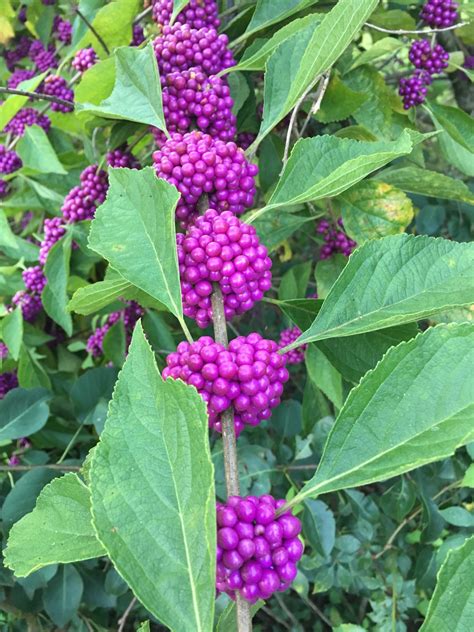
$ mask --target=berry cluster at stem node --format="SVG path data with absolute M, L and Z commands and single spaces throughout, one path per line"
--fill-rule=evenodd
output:
M 271 288 L 271 269 L 272 263 L 266 248 L 260 243 L 254 227 L 243 223 L 229 211 L 220 214 L 213 209 L 209 209 L 189 227 L 187 233 L 177 235 L 178 260 L 180 272 L 184 311 L 185 315 L 196 320 L 199 327 L 206 328 L 212 321 L 211 296 L 213 292 L 213 283 L 218 283 L 223 296 L 225 316 L 227 320 L 250 310 L 254 304 L 262 299 L 265 292 Z
M 43 231 L 43 238 L 40 245 L 39 260 L 40 264 L 44 266 L 49 252 L 56 242 L 60 240 L 65 234 L 66 230 L 63 219 L 59 217 L 52 218 L 46 218 L 44 222 Z
M 43 89 L 44 94 L 62 99 L 66 101 L 74 101 L 74 92 L 69 88 L 68 88 L 66 80 L 62 77 L 57 75 L 50 75 L 44 80 Z M 71 106 L 64 104 L 53 102 L 51 105 L 51 110 L 65 113 L 73 111 L 73 106 Z
M 448 66 L 449 54 L 440 44 L 436 44 L 433 48 L 428 40 L 415 40 L 410 49 L 409 58 L 412 63 L 417 69 L 427 71 L 430 75 L 442 72 Z
M 93 47 L 87 47 L 89 48 L 80 49 L 75 55 L 71 63 L 72 67 L 79 72 L 83 73 L 98 62 L 98 58 Z
M 24 320 L 28 322 L 34 322 L 42 309 L 41 295 L 34 293 L 29 293 L 26 291 L 20 290 L 13 296 L 12 301 L 13 305 L 20 307 L 22 314 Z
M 328 220 L 322 220 L 317 224 L 316 231 L 318 234 L 322 234 L 325 242 L 320 251 L 320 258 L 321 260 L 329 258 L 336 253 L 340 253 L 346 256 L 350 255 L 357 245 L 353 240 L 349 238 L 343 230 L 343 223 L 341 217 L 337 221 L 337 227 L 333 226 Z
M 262 421 L 270 418 L 272 409 L 279 405 L 284 385 L 289 377 L 284 358 L 277 352 L 278 346 L 274 341 L 263 339 L 259 333 L 253 333 L 247 336 L 241 336 L 231 341 L 227 349 L 208 336 L 203 336 L 193 343 L 181 342 L 176 351 L 168 355 L 166 359 L 167 366 L 163 371 L 163 378 L 181 379 L 196 388 L 208 405 L 209 426 L 219 432 L 222 431 L 220 415 L 232 405 L 235 412 L 235 430 L 237 437 L 245 425 L 256 426 Z
M 250 603 L 254 603 L 259 599 L 267 600 L 277 591 L 285 591 L 296 577 L 297 571 L 296 564 L 302 557 L 304 546 L 298 536 L 301 531 L 301 522 L 289 510 L 277 516 L 277 510 L 285 506 L 285 500 L 276 500 L 270 494 L 258 497 L 254 496 L 241 497 L 237 496 L 230 496 L 225 504 L 217 503 L 216 515 L 217 521 L 217 555 L 216 586 L 218 591 L 227 593 L 231 598 L 235 598 L 237 592 Z
M 47 133 L 51 126 L 51 122 L 48 116 L 39 112 L 39 111 L 33 108 L 23 108 L 11 119 L 4 129 L 5 132 L 10 133 L 14 136 L 23 136 L 27 127 L 34 125 L 38 125 Z
M 4 398 L 8 392 L 18 387 L 18 380 L 17 376 L 15 372 L 4 372 L 0 374 L 0 401 Z
M 18 170 L 22 167 L 22 162 L 20 158 L 16 152 L 12 150 L 8 150 L 5 145 L 0 145 L 0 174 L 10 174 Z
M 35 292 L 40 294 L 43 290 L 45 286 L 47 281 L 42 268 L 40 265 L 37 265 L 26 269 L 22 272 L 22 276 L 26 289 L 31 292 Z
M 421 9 L 420 17 L 425 24 L 433 28 L 446 28 L 451 26 L 459 19 L 458 8 L 458 3 L 451 0 L 428 0 Z
M 222 212 L 227 210 L 238 215 L 253 204 L 256 191 L 254 179 L 258 171 L 258 166 L 248 162 L 242 150 L 233 142 L 223 142 L 201 132 L 195 131 L 183 135 L 176 133 L 157 151 L 153 154 L 154 164 L 157 176 L 166 180 L 177 187 L 181 195 L 176 212 L 177 218 L 185 228 L 198 214 L 198 202 L 203 194 L 208 196 L 208 206 Z
M 283 330 L 280 335 L 280 339 L 277 348 L 282 349 L 292 344 L 298 339 L 302 332 L 298 327 L 294 326 Z M 287 365 L 295 365 L 304 362 L 305 358 L 305 352 L 307 348 L 307 345 L 302 345 L 283 354 Z
M 97 207 L 104 202 L 108 188 L 108 178 L 107 173 L 103 170 L 99 169 L 97 165 L 90 165 L 81 174 L 80 178 L 81 184 L 73 188 L 66 196 L 61 210 L 64 218 L 68 223 L 72 223 L 93 218 Z
M 218 29 L 220 25 L 220 21 L 218 17 L 218 7 L 215 0 L 190 0 L 183 10 L 179 13 L 176 19 L 176 23 L 183 24 L 187 24 L 190 28 L 197 29 L 208 27 L 212 27 Z M 173 9 L 173 0 L 153 0 L 152 5 L 152 15 L 155 22 L 162 26 L 168 26 L 172 17 Z

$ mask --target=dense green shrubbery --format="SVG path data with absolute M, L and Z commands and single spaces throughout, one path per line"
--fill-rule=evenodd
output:
M 3 630 L 177 630 L 245 631 L 246 602 L 215 594 L 216 542 L 215 503 L 234 493 L 283 499 L 301 521 L 305 549 L 292 587 L 252 607 L 254 630 L 294 630 L 462 632 L 473 619 L 474 529 L 473 328 L 473 172 L 472 5 L 463 2 L 454 16 L 451 2 L 352 0 L 263 0 L 218 3 L 224 37 L 194 32 L 192 72 L 173 47 L 177 31 L 160 30 L 171 10 L 190 26 L 201 26 L 196 6 L 207 6 L 209 23 L 215 25 L 214 2 L 157 2 L 146 11 L 137 0 L 80 0 L 77 13 L 68 2 L 0 0 L 0 83 L 4 86 L 0 114 L 0 417 L 3 560 L 0 570 L 0 621 Z M 214 335 L 219 344 L 254 332 L 284 348 L 289 375 L 278 407 L 265 382 L 253 385 L 266 405 L 237 404 L 237 393 L 248 395 L 247 378 L 230 376 L 217 395 L 228 397 L 225 414 L 208 404 L 212 425 L 225 433 L 209 432 L 206 409 L 195 389 L 160 377 L 160 371 L 182 359 L 182 378 L 209 396 L 214 378 L 202 386 L 198 367 L 191 381 L 183 342 Z M 207 207 L 238 212 L 267 249 L 254 253 L 247 228 L 241 242 L 247 263 L 214 247 L 211 266 L 219 270 L 232 258 L 240 275 L 228 281 L 200 269 L 199 297 L 188 254 L 206 246 L 205 240 L 187 249 L 176 235 Z M 212 136 L 206 147 L 212 169 L 189 185 L 175 162 L 204 130 Z M 229 463 L 233 454 L 231 400 L 239 416 L 237 447 L 239 482 Z M 272 281 L 262 281 L 266 252 L 272 258 Z M 168 132 L 191 132 L 190 136 L 166 141 Z M 191 317 L 216 324 L 201 331 Z M 241 275 L 257 258 L 255 277 Z M 234 137 L 241 150 L 222 148 Z M 223 304 L 234 318 L 224 326 Z M 436 23 L 434 8 L 447 10 Z M 198 55 L 208 45 L 213 56 Z

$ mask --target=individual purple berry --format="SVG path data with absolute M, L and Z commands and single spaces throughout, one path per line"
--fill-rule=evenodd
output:
M 234 421 L 236 436 L 240 434 L 245 425 L 256 426 L 263 420 L 270 418 L 272 409 L 279 405 L 284 385 L 288 379 L 288 374 L 283 357 L 277 353 L 277 346 L 275 342 L 263 339 L 259 334 L 253 333 L 246 337 L 242 336 L 232 340 L 227 350 L 208 336 L 203 336 L 193 343 L 181 342 L 176 351 L 168 355 L 166 359 L 167 366 L 163 371 L 163 378 L 181 379 L 196 388 L 207 404 L 210 428 L 222 432 L 220 414 L 232 405 L 235 411 Z
M 161 35 L 154 40 L 153 44 L 161 77 L 173 72 L 179 72 L 193 68 L 199 68 L 209 76 L 213 75 L 236 64 L 232 53 L 228 46 L 228 37 L 224 34 L 219 35 L 214 28 L 193 29 L 187 24 L 177 24 L 171 27 L 165 26 Z
M 199 327 L 206 328 L 212 321 L 211 296 L 213 292 L 213 284 L 218 283 L 222 291 L 226 319 L 230 320 L 237 314 L 242 314 L 251 309 L 255 303 L 263 298 L 264 293 L 271 288 L 271 269 L 272 263 L 266 248 L 260 242 L 254 227 L 243 223 L 229 211 L 221 214 L 210 208 L 190 226 L 186 234 L 177 234 L 178 255 L 184 311 L 185 315 L 196 320 Z
M 18 87 L 21 82 L 28 80 L 35 76 L 35 72 L 31 70 L 25 69 L 16 69 L 9 78 L 7 82 L 7 87 L 14 89 Z
M 407 110 L 421 104 L 425 101 L 428 89 L 427 86 L 431 84 L 432 80 L 430 74 L 423 70 L 417 70 L 414 74 L 409 77 L 400 78 L 399 89 L 399 93 L 403 98 L 403 107 Z
M 281 331 L 280 338 L 277 348 L 282 349 L 290 345 L 298 339 L 302 332 L 299 328 L 295 326 Z M 295 365 L 304 362 L 307 345 L 302 345 L 301 347 L 293 349 L 285 353 L 284 355 L 287 364 Z
M 79 72 L 83 73 L 91 67 L 97 63 L 98 59 L 94 49 L 91 47 L 88 48 L 80 49 L 75 55 L 71 63 L 72 67 Z
M 139 168 L 139 163 L 135 157 L 131 153 L 124 149 L 118 148 L 114 150 L 107 153 L 106 157 L 107 165 L 114 168 Z
M 38 265 L 25 269 L 22 273 L 23 280 L 25 284 L 26 290 L 40 294 L 43 290 L 47 282 L 46 278 L 44 274 L 41 266 Z
M 67 87 L 67 82 L 63 77 L 56 75 L 50 75 L 44 80 L 43 89 L 44 94 L 45 94 L 59 98 L 63 100 L 73 102 L 74 100 L 74 91 Z M 54 111 L 66 113 L 74 110 L 73 105 L 69 105 L 53 102 L 50 107 Z
M 316 227 L 316 233 L 323 235 L 325 243 L 320 250 L 320 259 L 329 259 L 333 254 L 340 253 L 348 257 L 357 245 L 356 243 L 347 236 L 343 230 L 343 224 L 340 218 L 337 223 L 337 227 L 332 226 L 327 220 L 321 220 Z
M 10 467 L 14 467 L 18 466 L 21 462 L 19 455 L 13 454 L 7 459 L 7 465 Z
M 21 5 L 18 12 L 18 19 L 23 25 L 27 20 L 27 6 L 25 5 Z
M 137 23 L 133 25 L 132 32 L 132 40 L 130 45 L 133 46 L 138 46 L 142 44 L 145 40 L 145 36 L 144 31 L 141 25 Z
M 5 372 L 0 374 L 0 401 L 4 398 L 8 392 L 18 387 L 18 380 L 17 376 L 15 372 Z
M 413 65 L 418 69 L 427 71 L 431 75 L 436 73 L 440 73 L 448 66 L 449 54 L 441 45 L 437 44 L 432 48 L 428 40 L 415 40 L 410 49 L 409 58 Z
M 0 174 L 10 174 L 18 170 L 22 167 L 22 162 L 20 158 L 15 151 L 7 149 L 5 145 L 0 145 Z
M 57 39 L 67 45 L 71 43 L 72 37 L 72 25 L 70 21 L 63 19 L 58 15 L 54 17 L 53 28 L 53 33 Z
M 94 218 L 96 207 L 104 202 L 108 187 L 108 179 L 107 174 L 104 170 L 99 169 L 97 165 L 90 165 L 81 174 L 80 178 L 81 182 L 79 186 L 74 187 L 65 197 L 61 211 L 65 220 L 69 223 L 73 223 Z
M 258 171 L 258 166 L 248 162 L 242 150 L 233 142 L 225 143 L 199 131 L 194 131 L 183 135 L 176 133 L 157 151 L 153 154 L 154 164 L 157 176 L 166 180 L 177 187 L 181 194 L 176 213 L 178 219 L 184 228 L 194 219 L 198 212 L 197 204 L 203 194 L 208 196 L 208 206 L 222 212 L 227 210 L 238 216 L 253 204 L 256 191 L 254 179 Z
M 64 235 L 66 231 L 63 219 L 58 217 L 44 219 L 44 234 L 43 239 L 40 245 L 39 260 L 40 264 L 44 266 L 49 252 L 56 242 L 60 240 Z
M 459 4 L 451 0 L 428 0 L 421 9 L 420 17 L 425 24 L 433 28 L 443 28 L 452 26 L 458 19 L 459 15 L 457 9 Z
M 23 108 L 11 119 L 4 129 L 5 132 L 10 133 L 14 136 L 23 136 L 27 127 L 34 125 L 40 126 L 45 132 L 49 131 L 51 124 L 49 117 L 32 108 Z
M 33 322 L 42 310 L 42 305 L 41 296 L 37 294 L 31 294 L 25 291 L 21 290 L 14 295 L 12 299 L 13 304 L 20 307 L 21 309 L 24 320 L 28 322 Z
M 220 21 L 218 17 L 218 8 L 216 0 L 191 0 L 186 6 L 178 15 L 175 23 L 186 24 L 191 28 L 198 29 L 205 27 L 211 27 L 218 29 L 220 25 Z M 153 10 L 152 15 L 155 22 L 162 26 L 169 25 L 173 9 L 173 0 L 153 0 Z
M 197 129 L 209 134 L 214 138 L 226 141 L 232 140 L 236 134 L 236 116 L 231 112 L 234 104 L 227 81 L 215 76 L 209 77 L 196 67 L 186 71 L 171 73 L 162 78 L 162 96 L 164 113 L 168 131 L 173 132 L 185 133 L 193 129 Z M 166 141 L 165 135 L 156 129 L 155 137 L 160 146 Z
M 217 517 L 217 552 L 216 587 L 219 592 L 224 592 L 234 599 L 237 591 L 248 601 L 253 603 L 259 599 L 269 599 L 273 593 L 287 589 L 296 576 L 296 563 L 301 559 L 304 548 L 303 543 L 296 536 L 302 530 L 300 521 L 289 510 L 277 517 L 276 510 L 285 504 L 284 500 L 275 501 L 273 497 L 266 495 L 259 497 L 251 496 L 244 498 L 236 496 L 229 497 L 225 504 L 217 503 L 216 513 Z M 234 527 L 222 526 L 222 518 L 229 509 L 234 514 L 241 515 L 240 507 L 242 503 L 253 505 L 255 515 L 247 521 L 234 523 Z M 250 530 L 245 537 L 239 536 L 239 528 L 242 524 Z M 295 535 L 286 536 L 287 531 Z M 242 513 L 247 514 L 247 508 Z

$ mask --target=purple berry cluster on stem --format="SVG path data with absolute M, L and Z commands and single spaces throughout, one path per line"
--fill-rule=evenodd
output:
M 21 82 L 28 80 L 35 76 L 35 72 L 31 70 L 25 69 L 15 69 L 8 79 L 7 84 L 8 87 L 14 89 L 18 87 Z
M 329 259 L 333 254 L 340 253 L 348 257 L 358 244 L 349 238 L 343 230 L 343 224 L 342 219 L 338 219 L 337 223 L 337 227 L 333 226 L 328 220 L 321 220 L 317 225 L 316 231 L 323 236 L 325 242 L 320 251 L 320 259 Z
M 229 211 L 221 214 L 210 208 L 189 227 L 187 233 L 177 235 L 178 259 L 180 272 L 184 314 L 189 317 L 195 319 L 199 327 L 206 328 L 212 321 L 212 312 L 211 297 L 214 291 L 213 284 L 218 283 L 222 292 L 226 319 L 230 320 L 237 314 L 242 314 L 251 309 L 255 303 L 261 300 L 265 292 L 271 288 L 271 269 L 272 263 L 266 248 L 260 243 L 254 227 L 243 223 Z
M 53 44 L 50 44 L 46 49 L 40 40 L 35 40 L 31 45 L 28 53 L 29 57 L 36 67 L 37 71 L 42 72 L 58 67 L 58 60 L 55 48 Z
M 24 321 L 31 322 L 35 320 L 42 310 L 42 305 L 41 296 L 36 293 L 30 293 L 26 291 L 20 290 L 13 296 L 12 301 L 13 305 L 20 307 Z
M 28 56 L 32 41 L 29 37 L 25 36 L 21 36 L 17 42 L 10 42 L 7 50 L 3 54 L 7 67 L 10 72 L 14 71 L 17 64 L 23 59 Z
M 228 47 L 228 37 L 224 34 L 219 35 L 214 28 L 193 29 L 188 25 L 175 24 L 177 25 L 164 27 L 161 35 L 154 40 L 153 44 L 161 77 L 173 72 L 181 72 L 193 68 L 199 68 L 209 76 L 235 65 L 235 61 L 232 53 Z
M 106 334 L 114 324 L 121 319 L 123 320 L 126 336 L 126 343 L 127 350 L 131 341 L 131 337 L 136 323 L 143 315 L 144 311 L 139 304 L 134 301 L 126 301 L 126 305 L 124 309 L 113 313 L 109 315 L 104 325 L 96 328 L 87 341 L 87 351 L 94 357 L 101 357 L 103 354 L 103 342 Z
M 4 129 L 5 132 L 10 133 L 14 136 L 23 136 L 27 127 L 34 125 L 38 125 L 47 133 L 51 127 L 51 122 L 48 116 L 39 112 L 39 111 L 33 108 L 23 108 L 11 119 Z
M 139 163 L 136 159 L 131 153 L 126 150 L 122 148 L 118 148 L 107 153 L 106 157 L 107 165 L 113 168 L 139 168 Z
M 16 372 L 4 372 L 0 374 L 0 401 L 6 396 L 8 392 L 18 387 L 18 380 Z
M 0 145 L 0 174 L 10 174 L 18 170 L 22 167 L 22 162 L 20 158 L 15 151 L 7 149 L 5 145 Z
M 72 39 L 72 25 L 69 21 L 64 19 L 59 16 L 55 16 L 53 24 L 53 33 L 59 41 L 65 44 L 70 44 Z
M 451 0 L 428 0 L 423 6 L 420 15 L 420 17 L 425 24 L 433 28 L 444 28 L 452 26 L 459 19 L 458 8 L 458 3 Z
M 73 223 L 94 218 L 96 207 L 104 202 L 108 187 L 108 178 L 107 173 L 103 170 L 99 169 L 97 165 L 89 165 L 81 174 L 80 179 L 81 183 L 70 191 L 65 198 L 62 208 L 62 214 L 67 223 Z
M 212 27 L 217 30 L 220 25 L 217 3 L 213 0 L 191 0 L 186 6 L 178 15 L 175 23 L 186 24 L 191 28 L 196 29 L 207 27 Z M 152 7 L 152 15 L 155 22 L 162 26 L 167 26 L 170 22 L 173 10 L 173 0 L 153 0 Z
M 39 260 L 40 264 L 44 266 L 49 252 L 56 242 L 60 240 L 65 235 L 66 229 L 64 221 L 61 217 L 56 217 L 52 218 L 46 218 L 44 222 L 43 231 L 43 238 L 40 245 Z
M 8 349 L 6 345 L 1 340 L 0 343 L 0 360 L 7 358 L 8 354 Z
M 412 63 L 417 69 L 427 71 L 430 75 L 440 73 L 448 66 L 449 54 L 440 44 L 436 44 L 433 48 L 428 40 L 415 40 L 410 49 L 409 58 Z
M 25 269 L 22 273 L 22 277 L 25 284 L 26 290 L 40 294 L 43 290 L 45 286 L 47 281 L 42 269 L 43 268 L 39 265 Z
M 71 63 L 72 67 L 79 72 L 83 73 L 97 63 L 98 59 L 97 55 L 92 47 L 80 49 L 75 55 Z
M 296 564 L 302 557 L 304 546 L 298 536 L 301 531 L 301 523 L 289 510 L 277 516 L 277 511 L 285 505 L 285 500 L 276 500 L 270 495 L 264 495 L 259 497 L 253 496 L 242 497 L 230 496 L 225 504 L 217 503 L 216 515 L 217 521 L 217 554 L 216 587 L 218 591 L 227 593 L 231 598 L 235 598 L 237 590 L 247 602 L 254 603 L 259 599 L 267 600 L 276 592 L 285 591 L 296 577 L 297 571 Z
M 68 88 L 67 81 L 62 77 L 58 75 L 51 75 L 46 78 L 42 86 L 43 93 L 52 96 L 68 101 L 74 102 L 74 93 L 72 89 Z M 64 104 L 53 102 L 50 107 L 54 111 L 66 113 L 73 111 L 73 106 L 71 106 Z
M 209 426 L 221 433 L 222 429 L 220 415 L 232 405 L 235 411 L 235 432 L 238 437 L 245 425 L 256 426 L 262 421 L 270 418 L 272 409 L 279 405 L 284 385 L 289 377 L 284 358 L 277 352 L 278 346 L 274 341 L 263 339 L 259 333 L 253 333 L 247 336 L 240 336 L 231 341 L 227 349 L 208 336 L 203 336 L 193 343 L 181 342 L 176 351 L 166 357 L 167 366 L 163 371 L 163 378 L 181 379 L 196 388 L 208 405 Z
M 278 348 L 282 349 L 290 345 L 298 339 L 302 332 L 297 326 L 285 329 L 281 332 L 279 341 Z M 283 357 L 284 357 L 287 365 L 296 365 L 304 362 L 305 358 L 305 352 L 307 348 L 306 344 L 285 353 Z
M 130 45 L 133 46 L 139 46 L 146 40 L 143 28 L 138 24 L 134 24 L 132 30 L 132 40 Z
M 185 228 L 198 214 L 198 202 L 203 194 L 208 196 L 208 206 L 222 212 L 227 210 L 238 215 L 253 204 L 256 191 L 254 179 L 258 172 L 258 167 L 247 161 L 243 151 L 233 142 L 226 143 L 201 132 L 195 131 L 183 135 L 176 133 L 157 151 L 153 155 L 155 169 L 158 177 L 162 178 L 175 185 L 181 194 L 176 213 L 178 219 Z

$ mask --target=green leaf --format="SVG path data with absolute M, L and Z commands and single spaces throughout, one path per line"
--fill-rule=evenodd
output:
M 17 146 L 17 152 L 23 162 L 23 166 L 34 170 L 41 173 L 53 173 L 67 175 L 66 171 L 60 162 L 53 147 L 50 142 L 46 133 L 41 127 L 34 125 L 30 127 L 26 127 L 24 135 L 20 140 Z
M 51 383 L 47 374 L 40 361 L 42 358 L 36 353 L 34 349 L 30 349 L 23 343 L 20 353 L 18 368 L 18 379 L 21 387 L 28 388 L 43 387 L 49 389 L 51 388 Z
M 81 601 L 83 590 L 83 582 L 81 577 L 77 570 L 72 565 L 67 565 L 59 568 L 58 572 L 44 591 L 43 602 L 45 610 L 48 615 L 56 625 L 62 628 L 71 620 L 78 609 Z
M 75 87 L 75 97 L 76 109 L 78 104 L 82 104 L 86 102 L 89 104 L 98 105 L 104 100 L 111 95 L 114 88 L 116 76 L 116 57 L 112 56 L 106 59 L 101 60 L 84 72 L 77 87 Z
M 317 2 L 317 0 L 257 0 L 257 4 L 251 20 L 242 38 L 238 38 L 236 42 L 270 26 L 285 19 L 301 10 L 309 7 Z
M 25 106 L 28 101 L 29 97 L 17 95 L 11 95 L 3 102 L 0 108 L 0 130 L 2 130 L 18 112 L 22 108 Z M 23 82 L 18 85 L 18 89 L 31 92 L 34 92 L 39 85 L 43 80 L 47 73 L 45 72 Z
M 310 345 L 307 350 L 305 358 L 308 375 L 312 381 L 330 400 L 339 410 L 342 406 L 343 402 L 342 381 L 340 373 L 335 369 L 326 357 L 323 352 L 314 345 Z
M 284 241 L 309 222 L 314 222 L 314 217 L 307 217 L 287 212 L 282 209 L 280 213 L 276 214 L 269 214 L 259 218 L 252 222 L 260 239 L 269 250 L 273 251 Z
M 415 322 L 404 325 L 352 336 L 344 338 L 333 338 L 317 342 L 317 347 L 321 349 L 324 354 L 347 381 L 357 383 L 366 372 L 374 367 L 390 347 L 398 345 L 402 341 L 411 339 L 419 332 Z
M 258 137 L 254 144 L 254 148 L 265 137 L 278 122 L 282 120 L 317 77 L 330 68 L 342 54 L 376 6 L 379 0 L 340 0 L 333 9 L 326 14 L 319 25 L 309 37 L 302 37 L 302 33 L 297 33 L 282 43 L 267 61 L 264 90 L 264 114 Z M 275 3 L 271 2 L 270 7 Z
M 79 421 L 84 424 L 94 424 L 98 432 L 101 432 L 104 426 L 109 402 L 112 396 L 114 386 L 117 376 L 117 370 L 109 367 L 100 367 L 91 369 L 84 373 L 75 381 L 70 393 L 74 406 L 74 411 Z
M 440 124 L 457 144 L 461 145 L 470 152 L 474 154 L 474 123 L 473 118 L 459 108 L 448 106 L 440 105 L 434 102 L 430 102 L 428 108 Z
M 18 360 L 23 338 L 23 318 L 21 308 L 17 307 L 4 318 L 2 324 L 2 336 L 5 343 L 8 348 L 8 350 L 14 360 Z
M 409 193 L 419 194 L 431 197 L 463 202 L 474 205 L 474 195 L 464 183 L 458 179 L 457 180 L 440 173 L 416 167 L 405 167 L 400 169 L 391 169 L 380 172 L 375 178 Z
M 149 294 L 168 308 L 179 320 L 183 322 L 181 295 L 176 246 L 175 221 L 175 210 L 179 197 L 176 188 L 163 180 L 157 178 L 151 166 L 141 170 L 109 169 L 109 187 L 106 201 L 98 208 L 92 224 L 89 239 L 90 248 L 108 260 L 111 266 L 131 283 Z
M 413 146 L 411 130 L 404 130 L 396 141 L 366 142 L 326 135 L 299 140 L 294 147 L 275 190 L 267 206 L 253 214 L 253 220 L 272 209 L 338 195 L 370 174 L 394 159 L 411 153 Z
M 421 632 L 441 632 L 441 630 L 452 630 L 458 632 L 467 632 L 471 630 L 474 617 L 474 584 L 471 580 L 474 575 L 474 537 L 470 537 L 460 548 L 449 551 L 448 555 L 439 572 L 437 584 L 429 606 L 425 621 L 420 629 Z
M 86 286 L 77 290 L 71 299 L 68 304 L 68 310 L 84 315 L 88 315 L 96 312 L 100 310 L 124 295 L 127 289 L 131 288 L 132 284 L 118 274 L 111 279 L 106 279 Z
M 341 254 L 336 254 L 326 259 L 320 260 L 316 265 L 315 272 L 315 276 L 318 294 L 318 298 L 325 299 L 344 268 L 348 262 L 348 258 Z
M 237 65 L 224 71 L 231 73 L 235 71 L 263 71 L 267 60 L 278 47 L 283 42 L 296 34 L 305 39 L 313 33 L 315 28 L 320 24 L 322 17 L 320 14 L 311 14 L 302 18 L 296 19 L 280 29 L 269 39 L 263 42 L 260 40 L 246 49 L 242 57 Z
M 458 243 L 439 238 L 403 234 L 367 242 L 353 253 L 342 273 L 332 288 L 312 326 L 292 346 L 296 346 L 309 342 L 342 336 L 350 336 L 419 320 L 430 315 L 474 302 L 474 278 L 472 272 L 474 261 L 474 245 L 466 243 Z
M 44 427 L 49 417 L 49 408 L 48 403 L 52 396 L 50 392 L 43 388 L 36 388 L 30 389 L 16 388 L 8 393 L 3 400 L 0 401 L 0 441 L 17 439 L 24 436 L 28 437 Z
M 194 389 L 179 381 L 163 381 L 157 369 L 153 354 L 138 323 L 135 330 L 128 355 L 116 385 L 107 420 L 99 445 L 94 451 L 90 473 L 93 521 L 99 537 L 116 568 L 145 607 L 165 625 L 178 632 L 192 630 L 207 632 L 212 630 L 215 584 L 215 502 L 214 479 L 208 440 L 208 425 L 204 402 Z M 137 522 L 147 527 L 137 531 Z
M 462 507 L 449 507 L 444 509 L 440 510 L 440 514 L 447 523 L 458 527 L 465 528 L 474 528 L 474 514 L 468 511 Z
M 90 508 L 90 493 L 87 487 L 76 474 L 70 473 L 54 480 L 43 488 L 37 500 L 35 508 L 12 527 L 5 552 L 5 565 L 14 571 L 16 577 L 26 577 L 31 573 L 50 564 L 75 562 L 105 555 L 105 551 L 96 536 L 92 526 Z
M 157 64 L 152 44 L 150 42 L 145 48 L 129 47 L 118 49 L 115 53 L 116 74 L 114 86 L 111 94 L 97 105 L 88 102 L 76 103 L 76 112 L 85 111 L 106 118 L 122 120 L 127 120 L 154 126 L 166 132 L 166 127 L 162 104 L 161 87 Z
M 372 180 L 365 180 L 346 191 L 338 198 L 341 202 L 341 208 L 345 231 L 359 244 L 369 239 L 374 239 L 402 233 L 414 218 L 414 211 L 412 202 L 408 196 L 400 190 L 383 182 L 379 182 Z
M 469 368 L 474 361 L 474 325 L 441 325 L 428 330 L 411 340 L 389 350 L 377 366 L 363 377 L 359 385 L 352 390 L 339 414 L 327 440 L 317 472 L 290 503 L 294 505 L 309 497 L 350 487 L 356 487 L 393 477 L 431 462 L 449 457 L 458 447 L 474 439 L 474 394 Z
M 351 70 L 363 65 L 372 63 L 374 61 L 382 58 L 400 49 L 404 46 L 403 42 L 399 39 L 391 37 L 385 37 L 374 43 L 366 50 L 357 56 L 351 67 Z
M 305 537 L 311 545 L 318 553 L 324 557 L 329 557 L 334 546 L 336 533 L 336 525 L 333 513 L 325 503 L 319 500 L 307 500 L 304 504 L 303 520 L 302 520 Z
M 466 487 L 474 488 L 474 464 L 471 464 L 468 468 L 464 476 L 461 486 Z
M 55 244 L 48 255 L 44 270 L 45 275 L 47 279 L 47 284 L 42 293 L 42 300 L 44 309 L 49 316 L 65 330 L 69 337 L 72 335 L 73 327 L 71 316 L 67 309 L 69 299 L 67 291 L 72 238 L 70 232 Z
M 105 358 L 113 363 L 113 365 L 118 367 L 122 366 L 126 352 L 126 335 L 123 320 L 119 320 L 118 322 L 114 323 L 106 333 L 103 340 L 103 349 Z
M 323 301 L 312 299 L 295 299 L 283 301 L 265 298 L 265 302 L 278 306 L 284 314 L 298 326 L 303 331 L 308 328 L 321 308 Z
M 12 230 L 3 210 L 0 208 L 0 248 L 5 255 L 13 259 L 19 259 L 23 258 L 26 261 L 35 261 L 38 259 L 39 251 L 39 247 L 15 235 Z
M 320 109 L 315 118 L 319 121 L 326 123 L 345 120 L 361 107 L 368 97 L 367 93 L 355 91 L 350 88 L 342 81 L 338 75 L 333 75 L 326 90 Z
M 293 266 L 284 274 L 281 280 L 278 294 L 280 300 L 287 300 L 303 298 L 305 295 L 311 273 L 312 262 L 308 260 L 307 262 Z
M 101 8 L 96 14 L 91 23 L 111 52 L 114 48 L 121 46 L 128 46 L 132 38 L 132 28 L 133 20 L 139 10 L 139 0 L 114 0 Z M 102 45 L 89 28 L 85 34 L 75 47 L 76 50 L 91 45 L 100 58 L 107 56 Z

